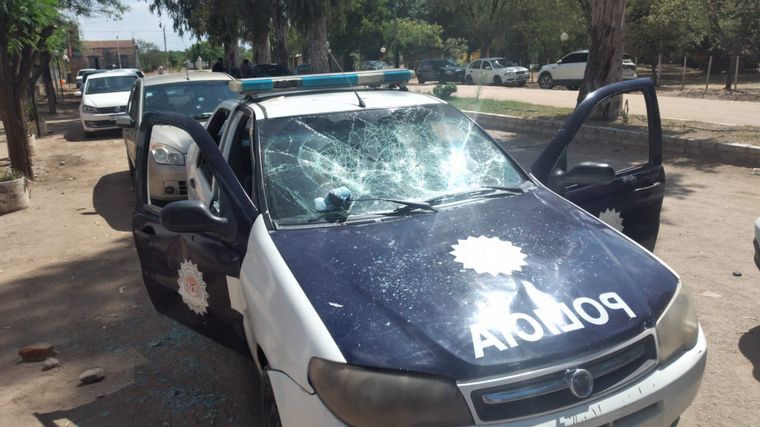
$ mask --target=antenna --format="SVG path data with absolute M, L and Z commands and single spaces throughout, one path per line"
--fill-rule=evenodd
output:
M 344 74 L 346 73 L 344 71 L 334 56 L 331 51 L 332 50 L 328 48 L 328 53 L 330 57 L 335 63 L 340 72 Z M 354 90 L 354 94 L 356 95 L 358 101 L 358 105 L 362 108 L 366 108 L 366 105 L 356 90 Z M 353 88 L 354 87 L 350 80 L 347 76 L 345 77 L 351 88 Z

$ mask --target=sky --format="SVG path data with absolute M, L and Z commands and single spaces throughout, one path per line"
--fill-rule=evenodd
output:
M 113 40 L 117 38 L 124 40 L 132 38 L 151 42 L 163 49 L 164 45 L 162 29 L 160 25 L 162 21 L 166 28 L 166 42 L 168 50 L 184 50 L 190 47 L 196 40 L 186 33 L 183 37 L 173 31 L 171 19 L 165 16 L 160 18 L 148 10 L 148 4 L 143 0 L 122 0 L 123 4 L 129 7 L 129 11 L 125 12 L 121 20 L 112 20 L 104 17 L 78 18 L 82 40 Z

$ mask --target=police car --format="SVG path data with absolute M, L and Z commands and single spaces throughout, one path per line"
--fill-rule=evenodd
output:
M 219 342 L 253 357 L 261 373 L 262 424 L 294 426 L 483 425 L 671 425 L 696 396 L 705 366 L 706 343 L 692 302 L 678 275 L 644 247 L 654 247 L 664 189 L 660 125 L 654 88 L 650 80 L 635 80 L 600 88 L 582 102 L 528 171 L 522 168 L 467 116 L 439 99 L 406 91 L 404 85 L 413 74 L 406 70 L 381 70 L 355 73 L 247 79 L 230 82 L 233 89 L 248 94 L 241 100 L 221 103 L 205 128 L 192 119 L 173 113 L 146 113 L 138 137 L 137 202 L 132 226 L 145 285 L 156 310 Z M 586 117 L 601 100 L 629 91 L 644 92 L 650 118 L 649 163 L 617 173 L 607 165 L 587 162 L 567 170 L 565 150 Z M 189 199 L 160 206 L 152 203 L 146 166 L 151 132 L 157 124 L 183 128 L 196 142 L 188 154 Z M 625 235 L 599 220 L 595 215 L 613 209 L 625 222 Z

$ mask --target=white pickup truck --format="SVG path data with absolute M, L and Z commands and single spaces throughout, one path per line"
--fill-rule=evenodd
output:
M 652 120 L 649 162 L 616 173 L 608 164 L 585 162 L 568 169 L 561 156 L 582 122 L 602 99 L 639 90 L 656 113 L 656 98 L 651 80 L 638 80 L 610 85 L 588 95 L 528 172 L 468 117 L 440 99 L 403 90 L 412 72 L 405 70 L 380 70 L 354 73 L 246 79 L 229 83 L 247 97 L 221 103 L 204 128 L 193 119 L 176 113 L 146 113 L 138 137 L 134 236 L 147 292 L 158 311 L 254 359 L 261 374 L 261 423 L 266 426 L 508 425 L 609 425 L 670 426 L 691 403 L 699 387 L 706 362 L 706 341 L 687 290 L 677 274 L 645 248 L 655 244 L 664 187 L 659 120 Z M 161 124 L 183 128 L 196 142 L 187 154 L 188 200 L 151 204 L 147 162 L 152 128 Z M 597 219 L 600 213 L 615 211 L 620 231 Z

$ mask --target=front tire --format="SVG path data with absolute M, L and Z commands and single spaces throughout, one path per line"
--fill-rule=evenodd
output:
M 421 84 L 425 84 L 425 80 L 422 76 L 421 74 L 419 77 L 418 75 L 418 83 Z
M 552 76 L 547 72 L 548 73 L 542 73 L 539 77 L 539 86 L 543 89 L 552 89 L 554 85 L 553 82 Z
M 468 85 L 473 85 L 474 83 L 474 82 L 471 76 L 469 75 L 468 74 L 465 78 L 465 84 Z
M 497 86 L 502 86 L 503 83 L 500 77 L 501 76 L 495 76 L 493 80 L 493 84 Z
M 262 426 L 267 427 L 282 427 L 282 423 L 280 418 L 271 383 L 268 376 L 268 366 L 262 370 L 260 381 L 260 392 L 261 416 Z

